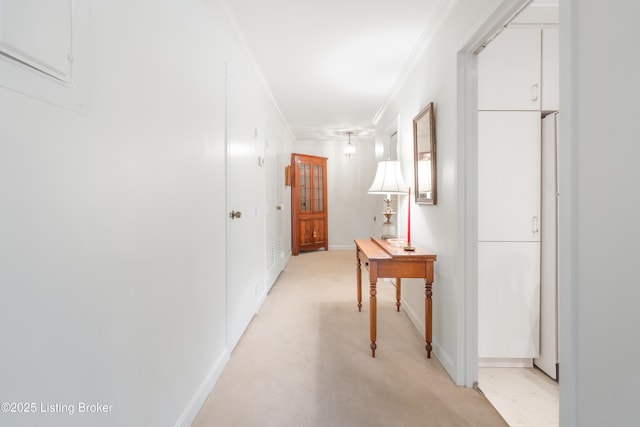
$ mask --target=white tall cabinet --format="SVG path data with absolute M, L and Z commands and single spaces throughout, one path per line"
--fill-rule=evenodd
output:
M 541 314 L 541 255 L 549 256 L 541 246 L 541 207 L 543 171 L 541 126 L 544 113 L 558 109 L 558 28 L 547 28 L 525 25 L 506 28 L 492 40 L 478 56 L 478 350 L 481 366 L 530 366 L 540 354 Z
M 478 115 L 478 237 L 479 358 L 537 358 L 539 349 L 540 257 L 540 182 L 541 176 L 540 113 L 535 111 L 480 111 Z

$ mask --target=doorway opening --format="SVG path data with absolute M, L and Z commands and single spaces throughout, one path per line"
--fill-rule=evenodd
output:
M 552 87 L 549 82 L 541 80 L 545 65 L 543 56 L 545 39 L 543 28 L 557 30 L 557 1 L 513 1 L 509 10 L 501 10 L 492 17 L 459 56 L 461 100 L 460 130 L 464 140 L 460 151 L 465 170 L 462 183 L 466 211 L 464 215 L 465 273 L 467 298 L 465 382 L 479 387 L 508 422 L 523 425 L 558 420 L 558 384 L 547 376 L 557 377 L 556 369 L 545 374 L 535 366 L 541 350 L 540 334 L 542 307 L 544 293 L 541 289 L 541 262 L 549 252 L 548 239 L 543 243 L 540 238 L 544 207 L 540 207 L 544 169 L 541 128 L 542 118 L 552 112 L 556 115 L 558 108 L 542 104 L 541 99 L 551 99 L 541 91 Z M 480 58 L 484 51 L 487 58 L 495 55 L 496 46 L 507 46 L 507 66 L 524 64 L 527 49 L 512 41 L 525 34 L 538 56 L 538 66 L 530 66 L 539 79 L 522 91 L 525 97 L 535 105 L 512 104 L 509 96 L 517 93 L 519 89 L 511 87 L 496 95 L 496 87 L 489 87 L 492 79 L 503 85 L 515 84 L 519 74 L 509 70 L 503 75 L 505 64 L 498 64 L 487 80 L 486 66 Z M 513 233 L 507 225 L 524 206 L 524 234 Z M 557 362 L 557 286 L 552 309 L 554 327 L 553 369 Z M 511 126 L 515 121 L 531 127 L 533 133 L 516 136 L 508 132 L 518 132 L 520 128 Z M 498 172 L 503 165 L 513 166 L 519 154 L 523 162 L 508 173 Z M 556 23 L 540 21 L 555 6 Z M 514 194 L 506 198 L 510 205 L 500 205 L 503 194 L 510 191 Z M 533 200 L 533 213 L 520 195 L 527 195 L 527 200 Z M 530 141 L 528 146 L 514 147 L 522 139 Z M 521 28 L 514 39 L 510 28 Z M 525 168 L 531 175 L 522 180 Z M 513 402 L 525 404 L 521 407 L 513 407 Z M 557 260 L 554 241 L 553 262 Z M 543 227 L 548 228 L 549 213 Z M 545 352 L 550 349 L 543 341 Z M 553 278 L 558 278 L 553 266 Z M 495 98 L 487 101 L 487 94 Z M 540 407 L 540 401 L 549 405 Z

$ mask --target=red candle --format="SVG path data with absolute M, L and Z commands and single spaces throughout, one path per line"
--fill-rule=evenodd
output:
M 407 246 L 411 247 L 411 214 L 410 210 L 411 200 L 411 190 L 409 186 L 408 191 L 408 215 L 407 236 Z

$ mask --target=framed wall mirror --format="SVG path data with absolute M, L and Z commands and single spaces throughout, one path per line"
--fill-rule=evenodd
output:
M 437 200 L 436 163 L 436 148 L 434 106 L 431 101 L 413 120 L 414 150 L 415 202 L 418 204 L 428 204 L 435 205 Z

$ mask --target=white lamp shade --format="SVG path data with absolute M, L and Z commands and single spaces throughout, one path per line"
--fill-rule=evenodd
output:
M 402 175 L 399 161 L 382 161 L 378 163 L 377 170 L 373 183 L 367 192 L 370 194 L 403 194 L 407 192 L 407 186 L 404 181 Z

